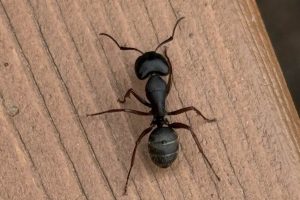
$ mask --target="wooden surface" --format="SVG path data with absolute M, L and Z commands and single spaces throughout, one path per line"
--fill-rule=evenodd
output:
M 0 199 L 131 199 L 180 199 L 254 199 L 269 199 L 300 200 L 299 121 L 281 72 L 254 1 L 246 0 L 199 1 L 195 0 L 182 1 L 138 0 L 128 1 L 64 0 L 60 1 L 16 0 L 0 0 L 0 149 Z M 121 52 L 111 40 L 97 36 L 101 32 L 111 33 L 119 42 L 147 51 L 152 49 L 170 35 L 176 19 L 182 16 L 186 17 L 179 26 L 173 42 L 168 45 L 169 55 L 174 67 L 174 84 L 167 102 L 168 110 L 173 110 L 186 106 L 194 105 L 206 115 L 217 118 L 217 123 L 205 124 L 202 119 L 191 113 L 169 118 L 173 121 L 180 121 L 192 125 L 206 154 L 221 178 L 219 183 L 205 164 L 189 133 L 182 130 L 178 131 L 181 143 L 181 149 L 178 160 L 169 169 L 161 169 L 152 164 L 147 151 L 147 138 L 139 147 L 128 190 L 128 196 L 122 196 L 125 178 L 129 168 L 131 154 L 135 140 L 143 129 L 149 125 L 151 118 L 134 116 L 126 114 L 112 114 L 99 117 L 87 118 L 85 114 L 120 107 L 147 110 L 134 100 L 129 100 L 124 106 L 115 101 L 131 87 L 144 96 L 144 83 L 135 77 L 133 65 L 138 54 L 134 52 Z

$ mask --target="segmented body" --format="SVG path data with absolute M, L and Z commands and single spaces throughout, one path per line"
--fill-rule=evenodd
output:
M 150 156 L 153 162 L 158 166 L 163 168 L 167 168 L 168 167 L 176 160 L 178 152 L 179 146 L 178 141 L 178 137 L 174 130 L 172 128 L 166 127 L 157 127 L 157 128 L 153 130 L 149 137 L 148 149 L 149 149 Z

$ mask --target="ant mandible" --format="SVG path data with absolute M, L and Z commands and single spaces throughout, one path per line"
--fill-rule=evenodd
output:
M 148 101 L 139 95 L 131 88 L 126 92 L 123 99 L 118 99 L 118 103 L 125 103 L 127 98 L 132 94 L 140 102 L 151 109 L 149 112 L 145 112 L 131 109 L 114 109 L 87 115 L 90 116 L 100 115 L 106 113 L 123 112 L 132 113 L 138 115 L 152 115 L 153 119 L 149 127 L 142 132 L 136 141 L 132 155 L 130 168 L 127 177 L 124 190 L 124 195 L 127 191 L 128 182 L 135 158 L 136 150 L 142 138 L 151 132 L 148 143 L 148 150 L 152 161 L 159 167 L 166 168 L 170 166 L 177 157 L 179 146 L 178 137 L 174 129 L 185 129 L 189 130 L 198 148 L 198 149 L 218 180 L 221 180 L 214 170 L 211 164 L 205 154 L 196 136 L 191 127 L 185 124 L 177 122 L 171 123 L 166 119 L 166 115 L 176 115 L 190 111 L 194 111 L 199 115 L 207 122 L 215 122 L 217 119 L 209 119 L 202 114 L 199 110 L 192 106 L 183 108 L 170 112 L 166 111 L 165 104 L 166 98 L 170 91 L 172 83 L 172 64 L 167 54 L 167 50 L 164 51 L 164 56 L 156 52 L 161 46 L 173 40 L 176 28 L 178 24 L 185 17 L 181 17 L 176 23 L 173 29 L 172 35 L 170 37 L 159 44 L 154 51 L 144 52 L 136 48 L 121 46 L 119 44 L 113 37 L 105 33 L 101 33 L 99 34 L 109 38 L 118 46 L 120 50 L 132 50 L 141 53 L 142 55 L 138 57 L 135 63 L 135 72 L 137 77 L 141 80 L 148 78 L 145 90 Z M 168 75 L 168 81 L 167 83 L 160 77 Z

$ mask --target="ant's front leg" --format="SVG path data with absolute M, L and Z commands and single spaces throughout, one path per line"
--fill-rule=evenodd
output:
M 170 91 L 172 86 L 173 76 L 173 69 L 172 64 L 167 54 L 167 48 L 165 48 L 164 53 L 164 54 L 167 59 L 167 61 L 169 65 L 169 74 L 167 86 L 167 92 L 166 90 L 167 95 L 168 95 Z
M 131 87 L 125 94 L 123 98 L 123 100 L 119 99 L 118 100 L 119 103 L 124 103 L 126 102 L 126 98 L 130 97 L 130 94 L 133 94 L 139 102 L 140 102 L 144 105 L 151 108 L 151 104 L 146 101 L 142 96 L 141 98 L 138 94 L 137 95 Z

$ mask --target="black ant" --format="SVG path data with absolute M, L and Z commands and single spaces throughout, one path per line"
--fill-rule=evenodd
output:
M 142 132 L 136 141 L 132 155 L 130 168 L 128 173 L 124 190 L 124 195 L 127 191 L 127 187 L 130 174 L 134 163 L 137 146 L 145 135 L 146 136 L 156 125 L 156 128 L 151 133 L 149 137 L 148 148 L 151 159 L 158 167 L 166 168 L 170 166 L 177 157 L 179 146 L 178 137 L 174 129 L 186 129 L 190 131 L 197 146 L 200 152 L 201 153 L 218 180 L 220 181 L 219 175 L 217 175 L 208 159 L 204 153 L 199 141 L 190 126 L 179 122 L 171 123 L 166 119 L 166 115 L 177 115 L 189 111 L 194 111 L 203 118 L 206 122 L 213 122 L 217 120 L 213 119 L 207 119 L 199 110 L 192 106 L 179 109 L 175 111 L 167 112 L 165 106 L 166 98 L 170 91 L 172 83 L 172 64 L 167 54 L 167 50 L 164 51 L 164 56 L 156 52 L 159 47 L 173 40 L 176 28 L 178 24 L 184 17 L 180 17 L 174 26 L 172 36 L 159 44 L 154 51 L 150 51 L 145 53 L 138 49 L 130 47 L 120 46 L 114 38 L 108 34 L 104 33 L 99 34 L 109 38 L 118 46 L 120 50 L 133 50 L 143 54 L 138 57 L 135 63 L 135 72 L 137 77 L 141 80 L 143 80 L 149 77 L 145 89 L 147 98 L 149 102 L 135 92 L 132 88 L 127 91 L 122 100 L 118 99 L 118 102 L 125 103 L 127 98 L 132 94 L 140 102 L 151 109 L 149 112 L 145 112 L 129 109 L 113 109 L 97 113 L 86 115 L 91 116 L 100 115 L 105 113 L 122 112 L 132 113 L 138 115 L 153 115 L 153 119 L 150 126 Z M 160 77 L 168 75 L 168 84 Z

